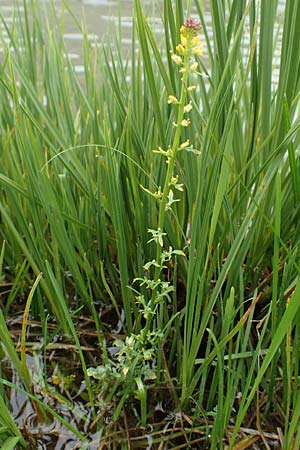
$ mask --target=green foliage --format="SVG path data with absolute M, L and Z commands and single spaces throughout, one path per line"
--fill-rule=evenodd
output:
M 300 4 L 292 0 L 286 0 L 282 21 L 277 20 L 278 0 L 259 3 L 253 0 L 209 1 L 204 11 L 201 1 L 163 1 L 163 31 L 158 43 L 143 13 L 141 1 L 135 1 L 130 62 L 124 57 L 120 45 L 91 45 L 83 28 L 84 80 L 78 78 L 70 61 L 64 57 L 63 27 L 52 12 L 47 30 L 43 31 L 39 1 L 25 2 L 25 22 L 17 8 L 12 26 L 5 25 L 10 44 L 1 37 L 4 55 L 0 70 L 0 214 L 0 236 L 4 243 L 0 258 L 0 269 L 9 270 L 9 292 L 0 317 L 0 340 L 27 390 L 30 382 L 7 331 L 5 319 L 16 299 L 26 299 L 35 279 L 43 273 L 31 302 L 31 314 L 45 318 L 45 311 L 55 316 L 58 330 L 71 335 L 78 351 L 88 393 L 88 402 L 95 415 L 92 375 L 102 386 L 101 397 L 108 403 L 115 401 L 114 419 L 118 418 L 129 395 L 135 395 L 140 403 L 142 424 L 147 423 L 147 389 L 167 383 L 173 393 L 174 407 L 191 415 L 195 424 L 205 417 L 212 450 L 219 448 L 229 428 L 232 433 L 229 445 L 233 448 L 241 425 L 256 411 L 258 418 L 278 417 L 284 433 L 283 449 L 296 449 L 299 444 L 299 301 L 299 229 L 300 187 L 299 168 L 300 118 L 299 114 L 300 56 L 298 47 L 300 28 Z M 179 55 L 180 27 L 186 20 L 186 10 L 201 18 L 204 57 L 195 56 L 198 66 L 188 80 L 172 55 Z M 97 369 L 88 368 L 71 311 L 83 311 L 94 320 L 103 359 Z M 98 305 L 111 305 L 122 322 L 124 335 L 117 343 L 118 353 L 108 358 Z M 278 80 L 274 80 L 275 49 L 279 44 L 281 49 Z M 207 30 L 208 16 L 212 19 L 212 37 Z M 190 80 L 195 89 L 181 90 Z M 0 286 L 8 286 L 0 272 Z
M 7 403 L 4 399 L 4 394 L 2 391 L 0 394 L 0 443 L 1 449 L 6 450 L 10 450 L 16 448 L 15 446 L 19 443 L 23 447 L 27 447 L 25 441 L 21 435 L 20 431 L 16 424 L 11 416 Z

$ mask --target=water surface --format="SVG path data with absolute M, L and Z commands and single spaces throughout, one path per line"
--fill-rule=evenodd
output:
M 77 73 L 83 72 L 82 57 L 82 34 L 80 28 L 84 23 L 90 40 L 100 42 L 103 38 L 108 37 L 111 43 L 117 34 L 121 36 L 122 47 L 126 50 L 129 46 L 131 39 L 134 0 L 68 0 L 67 4 L 72 14 L 63 6 L 62 0 L 52 0 L 55 7 L 56 15 L 60 19 L 64 13 L 64 24 L 65 32 L 64 36 L 70 60 L 72 59 Z M 145 14 L 150 22 L 153 33 L 158 36 L 161 34 L 162 28 L 161 17 L 163 0 L 143 0 L 142 4 Z M 11 23 L 14 9 L 13 0 L 0 0 L 0 12 L 4 17 L 7 24 Z M 280 52 L 280 42 L 278 44 L 275 54 L 275 59 L 273 79 L 276 82 L 278 78 L 279 69 L 278 65 Z M 39 0 L 39 4 L 44 5 L 44 14 L 46 20 L 49 15 L 50 5 L 50 0 Z M 281 20 L 285 5 L 285 0 L 279 0 L 278 13 L 278 24 Z M 213 33 L 210 18 L 206 15 L 207 23 L 208 35 L 212 37 Z M 249 40 L 246 35 L 243 45 L 246 54 L 249 47 Z M 21 12 L 23 11 L 23 0 L 18 0 Z M 204 6 L 209 4 L 209 0 L 203 1 Z M 80 25 L 76 24 L 76 19 Z M 1 26 L 3 30 L 3 24 Z

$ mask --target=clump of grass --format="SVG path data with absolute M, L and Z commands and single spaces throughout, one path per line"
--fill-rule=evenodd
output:
M 156 347 L 155 378 L 145 384 L 132 369 L 125 373 L 126 386 L 135 386 L 141 408 L 141 422 L 146 423 L 152 416 L 146 393 L 166 385 L 172 394 L 173 408 L 182 412 L 195 429 L 206 421 L 205 438 L 213 450 L 221 447 L 224 438 L 233 449 L 243 428 L 254 428 L 267 447 L 266 430 L 280 428 L 283 449 L 296 449 L 299 443 L 299 307 L 299 123 L 299 38 L 300 8 L 296 1 L 287 0 L 282 23 L 276 24 L 277 2 L 234 1 L 229 3 L 211 1 L 207 11 L 195 0 L 193 12 L 200 17 L 205 58 L 196 57 L 192 91 L 187 91 L 188 81 L 185 69 L 180 30 L 186 19 L 182 0 L 163 3 L 163 43 L 158 44 L 143 13 L 140 0 L 135 0 L 131 63 L 123 59 L 120 47 L 91 46 L 83 27 L 85 79 L 79 80 L 70 61 L 64 57 L 63 27 L 52 17 L 56 30 L 43 33 L 38 5 L 30 1 L 30 15 L 25 1 L 25 20 L 17 9 L 12 29 L 5 24 L 10 43 L 3 42 L 4 57 L 0 72 L 0 147 L 1 218 L 0 233 L 7 246 L 1 257 L 12 286 L 4 313 L 9 314 L 16 298 L 26 299 L 36 277 L 43 273 L 31 302 L 31 314 L 41 317 L 46 335 L 47 313 L 56 317 L 56 331 L 71 335 L 78 350 L 88 394 L 87 401 L 94 415 L 104 400 L 114 406 L 114 419 L 120 415 L 129 392 L 113 377 L 98 396 L 88 374 L 86 359 L 75 324 L 81 311 L 93 320 L 103 358 L 95 363 L 111 374 L 101 310 L 111 306 L 121 323 L 123 333 L 119 341 L 119 357 L 112 361 L 115 369 L 128 362 L 127 344 L 146 329 L 152 336 L 146 346 L 152 359 Z M 145 278 L 145 268 L 149 274 L 146 280 L 163 283 L 169 290 L 158 306 L 154 305 L 160 286 L 149 290 Z M 275 46 L 281 45 L 279 79 L 275 83 L 272 78 Z M 21 377 L 23 370 L 8 339 L 4 346 Z M 276 26 L 283 30 L 281 44 L 276 44 Z M 212 18 L 213 38 L 207 32 L 207 16 Z M 141 281 L 137 292 L 131 287 L 134 279 Z M 170 248 L 172 254 L 165 269 L 166 255 Z M 241 45 L 247 36 L 249 44 L 246 50 Z M 157 148 L 160 158 L 152 152 Z

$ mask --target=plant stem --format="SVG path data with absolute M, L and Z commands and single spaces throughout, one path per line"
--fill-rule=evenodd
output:
M 164 227 L 167 201 L 170 188 L 170 184 L 180 144 L 180 140 L 183 128 L 181 123 L 184 117 L 184 108 L 187 95 L 187 87 L 189 71 L 188 72 L 190 55 L 189 46 L 192 38 L 189 38 L 187 46 L 187 50 L 184 56 L 183 68 L 185 69 L 182 79 L 181 92 L 177 117 L 177 125 L 172 147 L 172 152 L 168 162 L 168 167 L 163 190 L 162 196 L 159 207 L 158 226 L 158 230 L 163 231 Z M 161 256 L 163 247 L 157 242 L 156 262 L 160 263 L 159 267 L 156 267 L 154 279 L 156 282 L 159 278 L 162 270 Z
M 176 127 L 176 131 L 174 136 L 173 143 L 168 161 L 168 167 L 159 206 L 158 225 L 158 231 L 163 232 L 164 228 L 167 202 L 170 190 L 170 186 L 177 157 L 180 146 L 180 141 L 183 127 L 182 122 L 184 118 L 185 110 L 184 110 L 187 94 L 187 90 L 189 74 L 189 63 L 191 55 L 192 36 L 188 36 L 187 40 L 182 65 L 182 70 L 183 74 L 181 80 L 182 81 L 181 88 L 180 99 L 178 103 L 178 109 Z M 162 254 L 163 250 L 163 246 L 157 240 L 156 247 L 156 261 L 158 264 L 155 269 L 154 278 L 155 283 L 159 281 L 163 268 Z M 154 310 L 158 287 L 156 287 L 152 292 L 150 303 L 150 309 Z M 150 329 L 153 321 L 153 317 L 148 317 L 144 330 L 143 329 L 145 338 Z

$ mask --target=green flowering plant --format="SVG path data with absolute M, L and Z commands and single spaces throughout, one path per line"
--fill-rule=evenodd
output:
M 166 212 L 172 209 L 172 205 L 180 200 L 176 196 L 176 191 L 184 191 L 184 186 L 179 181 L 179 175 L 175 173 L 175 169 L 178 152 L 190 149 L 192 146 L 189 140 L 182 141 L 183 128 L 189 127 L 191 120 L 188 115 L 191 111 L 193 107 L 191 101 L 187 101 L 188 95 L 197 87 L 189 83 L 190 75 L 196 72 L 198 65 L 198 61 L 191 61 L 193 55 L 200 56 L 204 53 L 199 35 L 201 27 L 200 22 L 190 17 L 180 29 L 180 43 L 176 46 L 176 50 L 171 57 L 175 64 L 179 66 L 179 71 L 182 75 L 181 80 L 181 89 L 179 97 L 171 93 L 168 97 L 168 103 L 177 107 L 177 119 L 174 125 L 176 129 L 172 145 L 166 151 L 160 147 L 153 152 L 166 158 L 167 170 L 163 189 L 159 188 L 159 195 L 149 193 L 159 201 L 158 223 L 157 230 L 149 230 L 152 236 L 149 242 L 155 241 L 156 245 L 156 254 L 154 280 L 156 281 L 160 280 L 165 261 L 164 242 L 164 228 Z M 156 300 L 157 290 L 153 290 L 152 298 L 150 302 L 150 308 L 157 304 Z M 185 255 L 181 250 L 171 250 L 172 255 Z M 150 330 L 151 324 L 147 324 Z
M 127 389 L 122 398 L 124 402 L 129 395 L 133 393 L 141 401 L 142 409 L 142 423 L 146 420 L 145 408 L 146 398 L 146 391 L 143 387 L 145 383 L 158 378 L 161 365 L 156 362 L 165 332 L 161 317 L 158 311 L 159 307 L 170 301 L 175 288 L 169 281 L 164 279 L 164 272 L 174 257 L 186 255 L 182 250 L 174 249 L 170 246 L 166 249 L 165 240 L 167 234 L 164 230 L 166 213 L 171 210 L 174 203 L 181 201 L 176 196 L 176 192 L 182 192 L 184 188 L 175 169 L 178 152 L 191 149 L 192 145 L 189 140 L 182 141 L 183 129 L 190 126 L 191 120 L 189 114 L 193 107 L 191 101 L 187 101 L 188 95 L 197 87 L 189 83 L 190 76 L 197 71 L 198 65 L 197 61 L 190 61 L 194 55 L 201 56 L 203 52 L 199 35 L 200 23 L 190 17 L 180 29 L 180 42 L 176 47 L 176 52 L 171 55 L 172 59 L 179 68 L 179 72 L 181 76 L 181 88 L 180 95 L 169 94 L 167 103 L 178 108 L 176 122 L 174 122 L 175 132 L 173 142 L 167 150 L 160 148 L 154 149 L 153 153 L 166 158 L 167 170 L 163 188 L 160 185 L 155 193 L 142 186 L 141 188 L 158 202 L 158 221 L 156 229 L 148 228 L 150 236 L 148 243 L 153 243 L 156 247 L 156 258 L 145 263 L 143 267 L 147 275 L 135 279 L 133 283 L 138 283 L 141 291 L 131 288 L 135 293 L 136 304 L 140 312 L 141 320 L 140 328 L 138 332 L 127 337 L 123 340 L 117 339 L 114 343 L 117 349 L 115 360 L 97 368 L 90 368 L 88 372 L 90 376 L 102 382 L 106 388 L 113 379 L 119 385 L 126 385 Z M 128 377 L 136 381 L 128 389 Z M 120 412 L 120 402 L 117 408 Z

